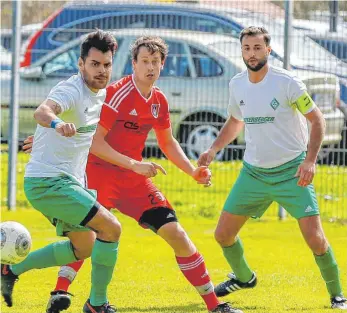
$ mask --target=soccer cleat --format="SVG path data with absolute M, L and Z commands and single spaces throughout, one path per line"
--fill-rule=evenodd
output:
M 46 312 L 47 313 L 59 313 L 64 310 L 66 310 L 70 307 L 71 303 L 71 298 L 72 294 L 62 290 L 56 290 L 58 291 L 53 291 L 51 292 L 51 296 L 47 305 Z
M 88 299 L 83 308 L 83 313 L 116 313 L 117 311 L 117 309 L 113 306 L 111 306 L 108 302 L 100 306 L 93 306 L 90 304 L 90 300 Z
M 215 287 L 215 292 L 217 296 L 218 297 L 222 297 L 227 295 L 235 291 L 243 289 L 252 288 L 256 286 L 257 282 L 257 278 L 255 273 L 253 271 L 253 274 L 251 280 L 245 283 L 240 281 L 236 278 L 235 274 L 233 273 L 227 274 L 230 279 L 226 281 L 221 283 Z
M 338 309 L 347 310 L 347 299 L 341 296 L 338 296 L 331 298 L 331 308 L 334 309 Z
M 222 303 L 217 306 L 214 310 L 208 312 L 211 313 L 242 313 L 244 312 L 240 310 L 235 308 L 232 308 L 229 303 L 225 302 L 227 303 Z
M 1 264 L 1 293 L 8 307 L 12 307 L 13 303 L 12 298 L 12 296 L 14 285 L 19 278 L 18 277 L 18 276 L 13 273 L 10 268 L 9 265 Z

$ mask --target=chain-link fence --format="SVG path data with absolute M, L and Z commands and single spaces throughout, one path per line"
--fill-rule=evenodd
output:
M 157 84 L 168 97 L 174 134 L 190 159 L 195 159 L 210 146 L 227 118 L 228 84 L 231 78 L 244 69 L 238 37 L 241 30 L 249 25 L 264 26 L 270 32 L 272 51 L 268 62 L 275 66 L 283 67 L 285 55 L 284 51 L 285 41 L 290 41 L 292 49 L 290 66 L 304 82 L 311 96 L 323 113 L 326 121 L 326 133 L 321 151 L 315 184 L 322 214 L 330 218 L 347 219 L 347 30 L 347 2 L 339 1 L 303 2 L 295 1 L 290 39 L 284 36 L 285 20 L 284 2 L 280 1 L 145 1 L 73 2 L 22 2 L 23 21 L 19 105 L 19 140 L 22 141 L 35 130 L 35 122 L 32 117 L 34 109 L 44 100 L 53 86 L 77 72 L 77 63 L 81 36 L 97 28 L 112 31 L 118 40 L 119 48 L 114 60 L 112 82 L 132 72 L 129 47 L 135 38 L 143 34 L 158 35 L 164 38 L 169 45 L 169 54 Z M 9 137 L 10 76 L 9 71 L 11 60 L 11 2 L 3 1 L 1 5 L 2 22 L 1 37 L 1 128 L 2 150 L 2 205 L 5 205 L 7 145 Z M 227 167 L 231 160 L 241 160 L 245 147 L 244 132 L 234 142 L 215 156 L 221 165 L 214 168 L 223 186 L 215 186 L 207 197 L 219 196 L 214 205 L 220 208 L 239 170 L 239 166 Z M 183 190 L 192 194 L 191 201 L 202 194 L 189 181 L 178 185 L 161 183 L 163 193 Z M 144 156 L 163 157 L 157 146 L 155 138 L 151 133 Z M 19 159 L 18 170 L 23 171 L 27 158 L 21 155 Z M 18 181 L 18 199 L 24 199 L 22 181 Z M 278 209 L 274 207 L 269 214 L 275 215 Z M 27 206 L 27 202 L 21 202 L 21 206 Z

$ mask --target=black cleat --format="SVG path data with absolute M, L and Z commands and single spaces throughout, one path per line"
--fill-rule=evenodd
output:
M 62 290 L 56 290 L 58 291 L 53 291 L 51 292 L 51 296 L 47 305 L 46 312 L 47 313 L 59 313 L 64 310 L 66 310 L 70 307 L 71 303 L 71 298 L 72 294 Z
M 242 313 L 244 312 L 240 310 L 235 308 L 232 308 L 229 303 L 221 303 L 213 310 L 208 313 Z
M 12 307 L 13 303 L 12 298 L 12 296 L 14 285 L 19 278 L 18 277 L 18 276 L 13 273 L 10 268 L 9 265 L 3 264 L 1 264 L 1 293 L 8 307 Z
M 347 299 L 341 296 L 342 297 L 338 296 L 331 298 L 331 308 L 334 309 L 338 309 L 347 310 Z
M 222 297 L 227 295 L 238 290 L 244 289 L 251 288 L 255 287 L 257 283 L 257 278 L 255 273 L 253 271 L 253 274 L 251 280 L 245 283 L 240 281 L 236 278 L 235 274 L 232 273 L 228 274 L 229 280 L 226 281 L 221 283 L 215 287 L 215 292 L 217 296 L 218 297 Z
M 83 308 L 83 313 L 116 313 L 117 311 L 117 309 L 113 306 L 112 306 L 108 303 L 106 303 L 100 306 L 93 306 L 90 304 L 90 300 L 88 299 Z

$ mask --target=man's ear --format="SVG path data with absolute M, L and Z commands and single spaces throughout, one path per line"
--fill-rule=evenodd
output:
M 79 69 L 83 69 L 84 67 L 84 62 L 82 58 L 80 56 L 78 60 L 78 65 Z
M 268 51 L 268 55 L 270 55 L 272 50 L 271 46 L 266 47 L 268 48 L 267 51 Z

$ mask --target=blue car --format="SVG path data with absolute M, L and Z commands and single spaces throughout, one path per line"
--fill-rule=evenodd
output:
M 279 65 L 283 64 L 284 51 L 283 24 L 275 21 L 271 17 L 260 14 L 240 10 L 208 8 L 197 4 L 99 4 L 84 4 L 78 3 L 67 5 L 53 14 L 43 23 L 43 27 L 29 39 L 22 66 L 27 66 L 35 62 L 45 54 L 59 46 L 76 38 L 85 33 L 98 28 L 109 30 L 125 28 L 156 28 L 190 30 L 226 34 L 237 37 L 243 28 L 252 25 L 260 25 L 266 27 L 272 36 L 272 56 Z M 341 78 L 340 99 L 347 104 L 346 82 L 347 78 L 347 65 L 299 31 L 293 29 L 293 50 L 291 62 L 292 69 L 314 70 L 322 72 L 332 73 Z

